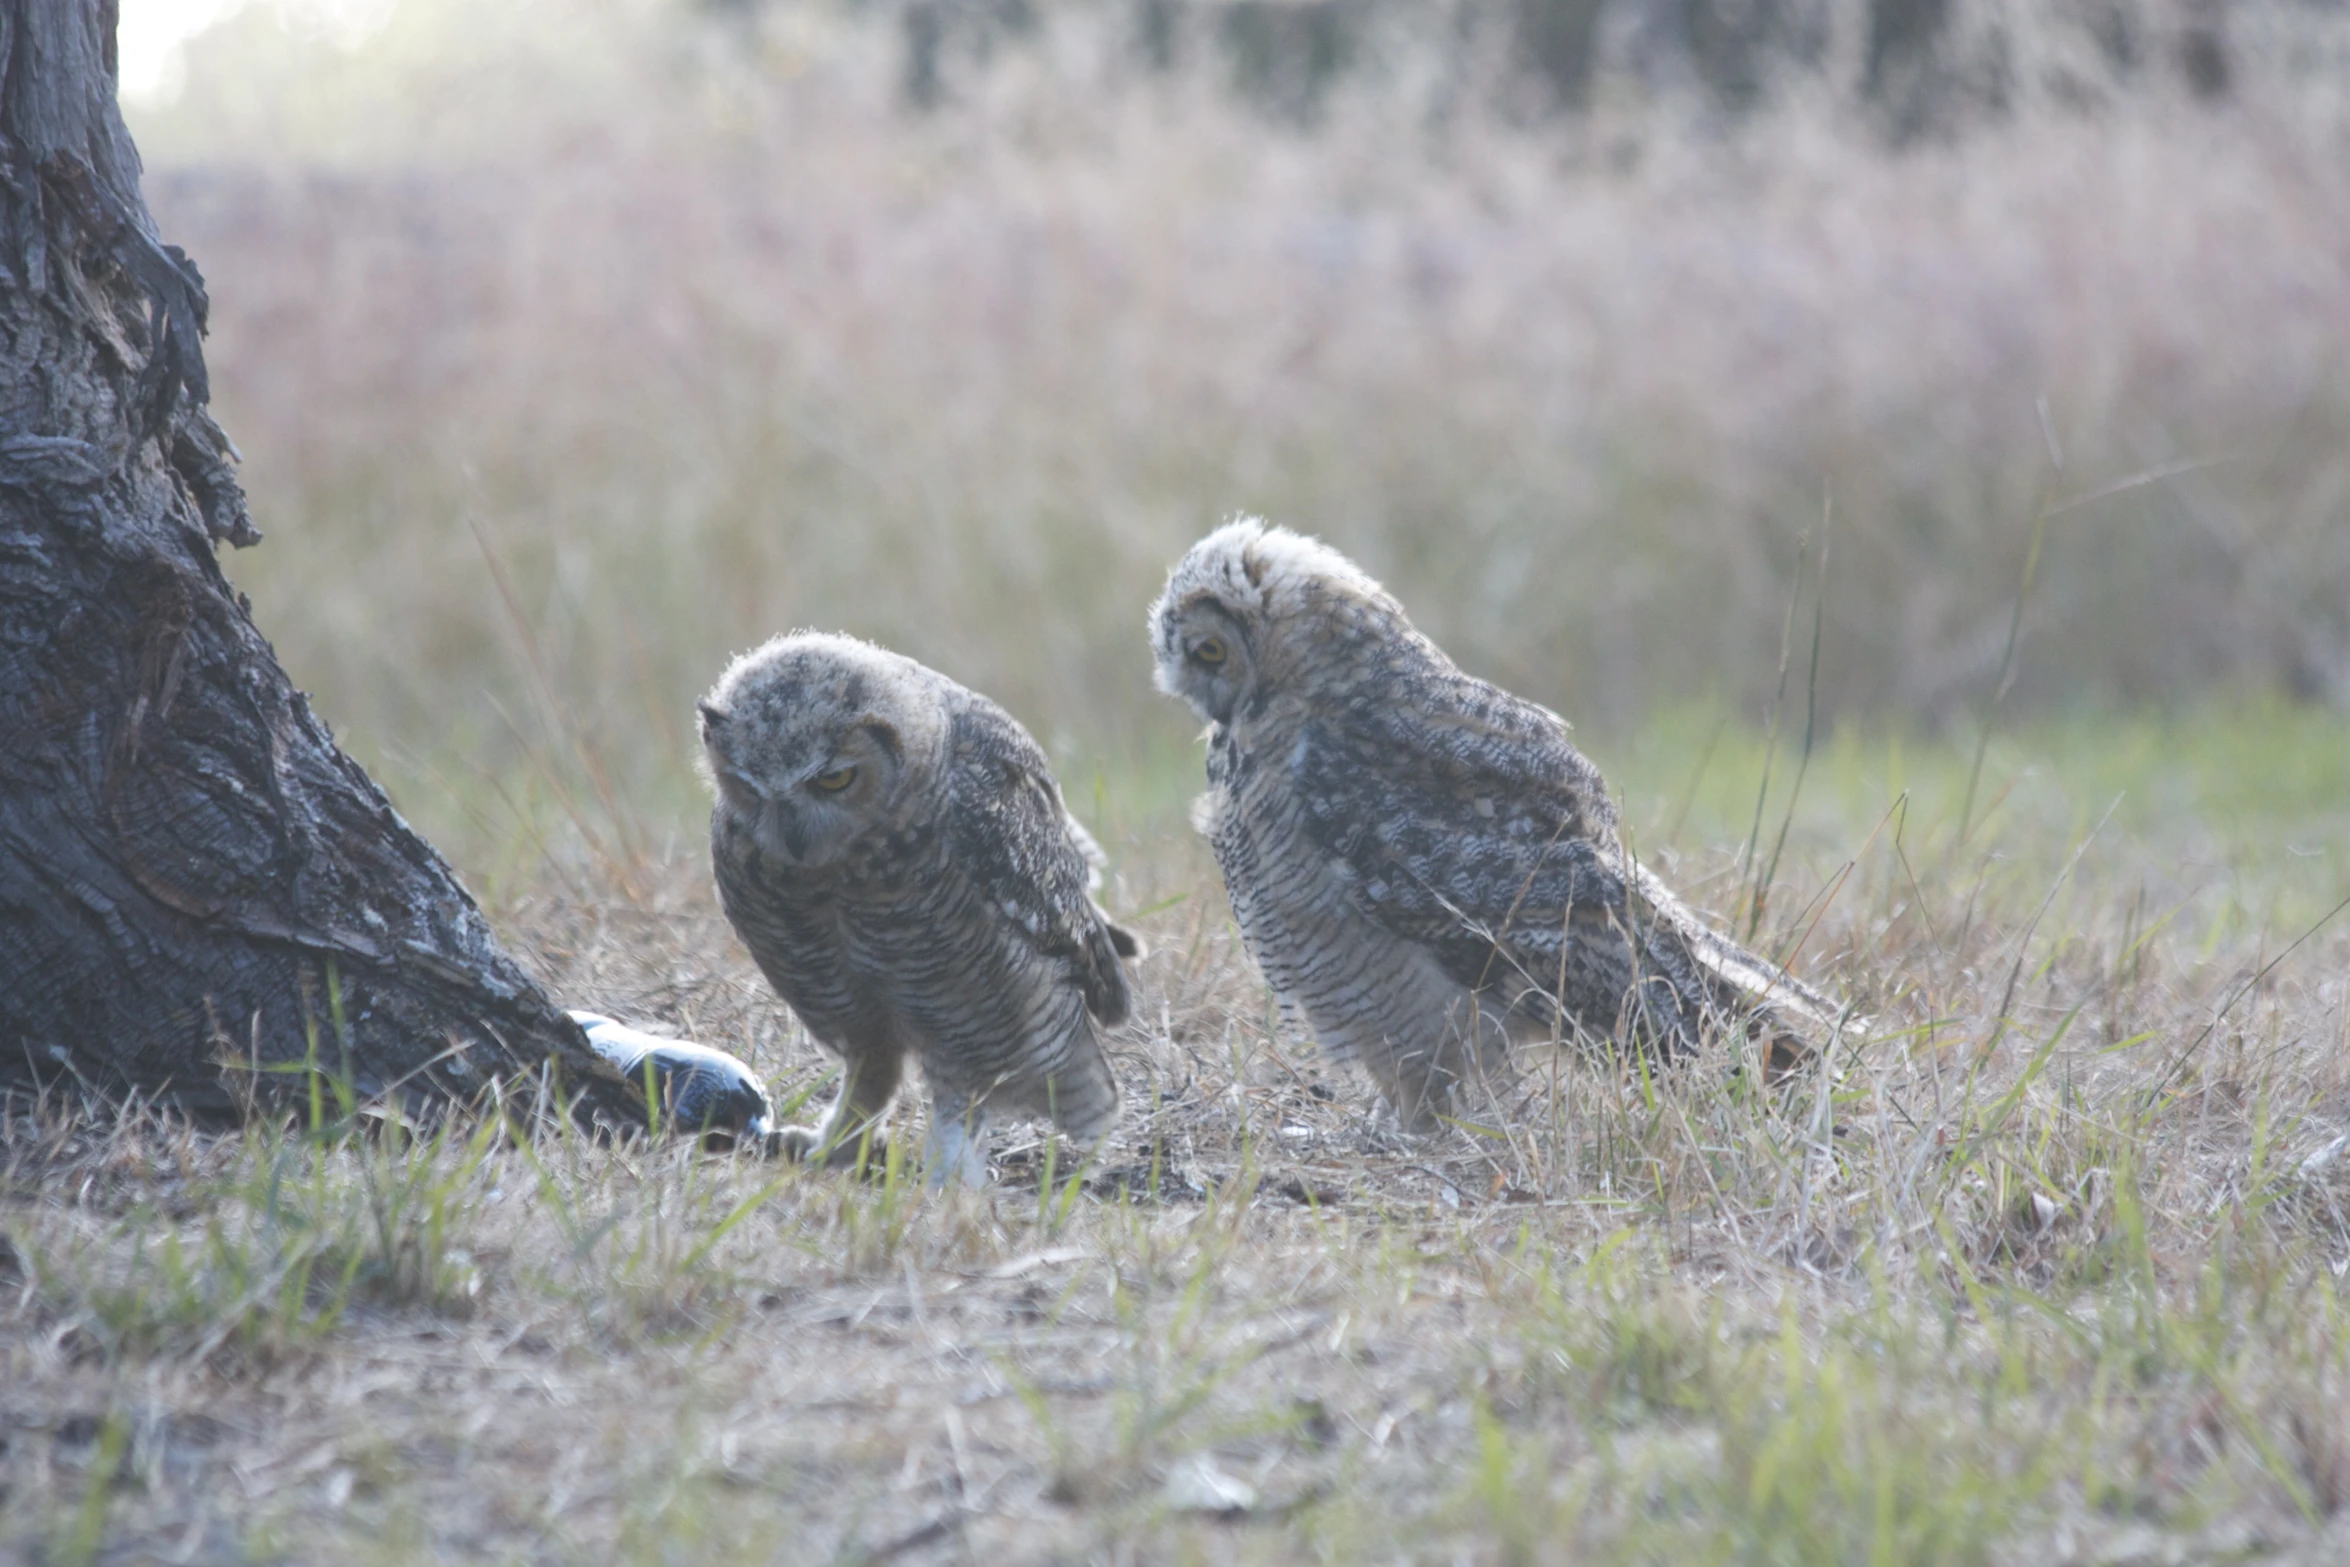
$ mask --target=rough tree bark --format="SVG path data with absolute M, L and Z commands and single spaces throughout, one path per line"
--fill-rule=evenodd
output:
M 132 1089 L 202 1117 L 236 1114 L 252 1090 L 308 1089 L 302 1076 L 248 1068 L 302 1062 L 314 1049 L 364 1096 L 464 1097 L 552 1062 L 589 1109 L 628 1116 L 633 1092 L 498 944 L 450 869 L 416 837 L 291 685 L 214 558 L 217 546 L 256 543 L 226 438 L 211 417 L 200 341 L 208 301 L 196 266 L 157 236 L 139 190 L 137 155 L 116 106 L 115 0 L 0 0 L 0 1094 L 57 1087 L 112 1098 Z

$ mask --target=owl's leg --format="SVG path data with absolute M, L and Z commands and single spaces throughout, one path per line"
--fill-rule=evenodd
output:
M 1463 1112 L 1463 1100 L 1471 1086 L 1505 1070 L 1509 1040 L 1503 1017 L 1480 1008 L 1474 998 L 1462 1004 L 1428 1040 L 1372 1053 L 1367 1062 L 1401 1130 L 1420 1135 L 1434 1134 Z
M 857 1162 L 861 1145 L 867 1145 L 867 1132 L 875 1133 L 866 1149 L 867 1163 L 880 1164 L 884 1149 L 877 1130 L 900 1084 L 904 1054 L 893 1045 L 886 1043 L 843 1051 L 844 1075 L 839 1094 L 819 1126 L 786 1128 L 780 1135 L 782 1149 L 788 1157 L 803 1161 L 821 1153 L 829 1166 L 844 1166 Z
M 928 1130 L 924 1139 L 923 1160 L 926 1184 L 940 1191 L 953 1184 L 977 1190 L 988 1185 L 987 1143 L 984 1132 L 985 1110 L 963 1098 L 934 1090 Z
M 1393 1111 L 1399 1129 L 1419 1136 L 1441 1131 L 1444 1118 L 1453 1113 L 1457 1076 L 1442 1059 L 1443 1051 L 1429 1046 L 1394 1049 L 1367 1062 L 1389 1109 Z
M 1118 1084 L 1098 1043 L 1089 1033 L 1081 1037 L 1067 1062 L 1045 1083 L 1045 1109 L 1058 1130 L 1082 1150 L 1090 1153 L 1113 1131 L 1119 1117 L 1120 1099 Z

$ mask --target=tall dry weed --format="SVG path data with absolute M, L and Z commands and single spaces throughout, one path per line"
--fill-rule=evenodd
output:
M 1356 552 L 1463 663 L 1603 726 L 1696 692 L 1762 708 L 1799 541 L 1834 500 L 1819 705 L 1932 725 L 1973 709 L 2000 677 L 2034 519 L 2051 514 L 2010 669 L 2015 707 L 2170 700 L 2219 686 L 2350 698 L 2350 163 L 2334 112 L 2306 94 L 2202 104 L 2158 91 L 2091 113 L 2043 107 L 1899 154 L 1836 103 L 1777 102 L 1733 123 L 1595 109 L 1585 120 L 1397 113 L 1394 93 L 1336 93 L 1310 129 L 1271 123 L 1201 72 L 1135 76 L 1092 6 L 1038 14 L 1038 34 L 921 115 L 905 105 L 898 37 L 880 14 L 785 6 L 749 44 L 658 6 L 565 8 L 603 52 L 500 33 L 434 76 L 413 28 L 332 57 L 277 141 L 223 109 L 238 33 L 195 51 L 190 95 L 144 130 L 158 219 L 213 280 L 216 381 L 270 545 L 235 563 L 292 668 L 362 747 L 504 776 L 550 720 L 516 641 L 534 639 L 569 725 L 632 792 L 684 792 L 685 707 L 730 651 L 800 623 L 868 633 L 995 693 L 1061 748 L 1099 756 L 1176 742 L 1182 723 L 1147 694 L 1137 617 L 1169 559 L 1222 514 L 1256 508 Z M 475 55 L 548 53 L 502 97 Z M 380 88 L 341 118 L 315 100 L 345 77 Z M 406 110 L 383 82 L 440 81 Z

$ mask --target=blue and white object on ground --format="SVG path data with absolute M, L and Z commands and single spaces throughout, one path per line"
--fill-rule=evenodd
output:
M 592 1048 L 631 1081 L 643 1085 L 649 1060 L 662 1123 L 682 1129 L 716 1133 L 764 1146 L 774 1141 L 772 1104 L 763 1085 L 745 1062 L 716 1049 L 631 1028 L 601 1014 L 572 1009 L 568 1015 L 582 1027 Z

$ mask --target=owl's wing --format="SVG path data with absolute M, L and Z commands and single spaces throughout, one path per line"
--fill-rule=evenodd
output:
M 1565 722 L 1552 713 L 1464 675 L 1448 674 L 1404 708 L 1363 705 L 1309 724 L 1288 760 L 1305 813 L 1307 835 L 1326 855 L 1365 916 L 1434 953 L 1448 974 L 1465 985 L 1557 994 L 1573 977 L 1562 972 L 1571 948 L 1623 947 L 1627 913 L 1626 865 L 1618 847 L 1615 813 L 1598 772 L 1568 741 Z
M 1133 938 L 1106 918 L 1090 899 L 1100 852 L 1066 809 L 1042 751 L 1011 716 L 982 697 L 959 710 L 954 719 L 950 830 L 957 860 L 972 873 L 993 911 L 1041 953 L 1065 963 L 1093 1016 L 1113 1025 L 1127 1017 L 1131 997 L 1119 959 L 1140 951 Z
M 1363 914 L 1430 951 L 1453 979 L 1477 990 L 1493 990 L 1547 1022 L 1553 1000 L 1587 1024 L 1615 1017 L 1629 996 L 1656 1027 L 1692 1035 L 1703 1011 L 1723 1002 L 1763 1007 L 1814 1024 L 1824 1015 L 1825 999 L 1710 929 L 1646 868 L 1622 853 L 1615 812 L 1597 770 L 1573 747 L 1558 716 L 1467 676 L 1453 673 L 1404 708 L 1350 709 L 1337 720 L 1309 723 L 1291 760 L 1311 839 L 1325 852 Z
M 1435 953 L 1454 977 L 1471 986 L 1500 981 L 1507 965 L 1556 950 L 1558 933 L 1574 922 L 1603 921 L 1625 909 L 1626 889 L 1613 812 L 1596 769 L 1568 742 L 1565 724 L 1550 712 L 1462 675 L 1441 680 L 1406 707 L 1364 705 L 1308 724 L 1291 762 L 1310 837 L 1329 856 L 1365 914 Z

